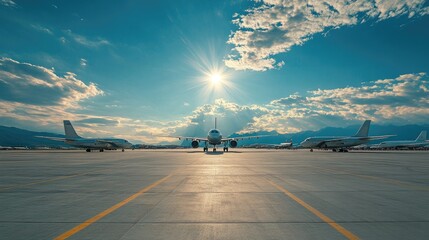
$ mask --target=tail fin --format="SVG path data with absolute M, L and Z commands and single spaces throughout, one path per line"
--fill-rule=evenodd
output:
M 366 120 L 360 128 L 358 132 L 355 135 L 355 137 L 367 137 L 368 135 L 370 125 L 371 121 L 372 120 Z
M 425 131 L 421 131 L 421 132 L 415 141 L 417 142 L 422 141 L 426 141 L 427 139 L 427 131 L 423 130 Z
M 68 120 L 64 120 L 63 123 L 64 121 L 64 125 L 65 135 L 66 139 L 70 139 L 81 138 L 76 132 L 73 127 L 70 121 Z
M 214 126 L 215 124 L 214 129 L 217 129 L 217 118 L 215 116 L 215 119 Z

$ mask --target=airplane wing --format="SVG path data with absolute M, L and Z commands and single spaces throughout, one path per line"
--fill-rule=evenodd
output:
M 95 141 L 102 143 L 108 144 L 112 146 L 112 147 L 116 147 L 119 148 L 122 146 L 117 145 L 115 142 L 106 140 L 98 139 Z
M 236 141 L 250 139 L 258 139 L 263 137 L 278 136 L 276 135 L 257 135 L 253 136 L 246 136 L 242 137 L 226 138 L 222 138 L 221 142 L 226 142 L 234 140 Z
M 317 145 L 316 147 L 321 147 L 327 143 L 339 142 L 345 140 L 343 139 L 348 139 L 346 138 L 338 138 L 336 139 L 330 139 L 322 141 L 318 144 Z
M 345 140 L 349 139 L 364 140 L 370 141 L 375 140 L 379 140 L 391 137 L 397 135 L 385 135 L 381 136 L 376 136 L 358 137 L 347 137 L 343 138 L 329 139 L 322 141 L 317 145 L 317 147 L 321 147 L 327 143 L 339 142 Z
M 395 135 L 384 135 L 380 136 L 375 136 L 361 137 L 357 139 L 364 140 L 369 140 L 367 141 L 378 140 L 385 139 L 387 138 L 397 136 Z
M 68 140 L 65 138 L 54 137 L 44 136 L 36 136 L 34 137 L 40 138 L 51 139 L 49 140 L 60 141 L 65 142 Z
M 207 138 L 195 137 L 178 136 L 177 136 L 163 136 L 161 137 L 174 138 L 178 138 L 180 140 L 189 140 L 193 141 L 196 140 L 194 141 L 205 142 L 209 140 Z

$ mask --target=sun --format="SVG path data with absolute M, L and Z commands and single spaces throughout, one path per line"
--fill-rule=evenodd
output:
M 219 74 L 212 74 L 210 77 L 211 83 L 215 85 L 221 83 L 222 81 L 222 76 Z

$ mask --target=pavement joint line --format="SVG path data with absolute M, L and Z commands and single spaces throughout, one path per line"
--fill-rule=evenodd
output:
M 258 221 L 212 221 L 175 221 L 169 222 L 163 221 L 156 222 L 158 221 L 124 221 L 108 222 L 99 221 L 92 223 L 95 224 L 132 224 L 136 225 L 141 224 L 280 224 L 278 223 L 285 224 L 326 224 L 326 222 L 320 221 Z M 368 223 L 372 224 L 409 223 L 429 223 L 429 221 L 425 220 L 418 221 L 408 220 L 393 220 L 391 221 L 387 220 L 363 221 L 357 220 L 355 221 L 337 221 L 336 223 L 354 224 L 358 224 L 362 223 L 364 224 Z M 0 223 L 5 224 L 9 223 L 18 224 L 72 224 L 70 223 L 77 224 L 82 223 L 80 222 L 71 221 L 67 222 L 63 221 L 0 221 Z
M 421 186 L 416 185 L 411 183 L 401 181 L 387 178 L 374 176 L 362 174 L 356 174 L 348 171 L 332 169 L 319 167 L 312 167 L 323 170 L 332 173 L 338 173 L 345 174 L 361 178 L 367 179 L 378 180 L 384 182 L 393 184 L 398 186 L 411 188 L 411 189 L 415 190 L 424 191 L 429 191 L 429 187 Z
M 0 188 L 0 192 L 6 190 L 14 189 L 24 187 L 40 184 L 60 180 L 76 177 L 94 173 L 110 170 L 112 169 L 101 169 L 103 170 L 98 170 L 80 173 L 69 175 L 46 179 L 41 180 L 23 184 L 18 184 L 6 187 Z
M 63 240 L 68 238 L 72 236 L 81 231 L 89 226 L 94 223 L 125 205 L 141 195 L 162 183 L 168 179 L 173 175 L 169 173 L 169 175 L 145 187 L 127 198 L 109 208 L 98 214 L 88 219 L 82 223 L 54 238 L 54 240 Z
M 346 229 L 336 222 L 327 216 L 298 197 L 294 194 L 290 192 L 286 189 L 266 178 L 265 178 L 268 182 L 286 195 L 293 200 L 298 203 L 312 213 L 318 217 L 323 221 L 328 224 L 338 232 L 350 240 L 359 240 L 360 238 L 351 232 Z

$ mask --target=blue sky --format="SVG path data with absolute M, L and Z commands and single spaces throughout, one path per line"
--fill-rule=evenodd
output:
M 162 142 L 170 140 L 152 135 L 191 135 L 204 136 L 212 125 L 214 116 L 219 117 L 219 126 L 226 135 L 237 132 L 277 131 L 282 133 L 318 129 L 323 127 L 356 124 L 368 118 L 380 124 L 428 123 L 429 65 L 429 7 L 424 0 L 404 1 L 400 0 L 316 1 L 153 1 L 34 1 L 0 0 L 0 117 L 0 124 L 36 130 L 62 132 L 62 119 L 71 119 L 85 136 L 117 136 L 140 142 Z M 221 74 L 222 83 L 212 84 L 210 80 L 212 74 Z

